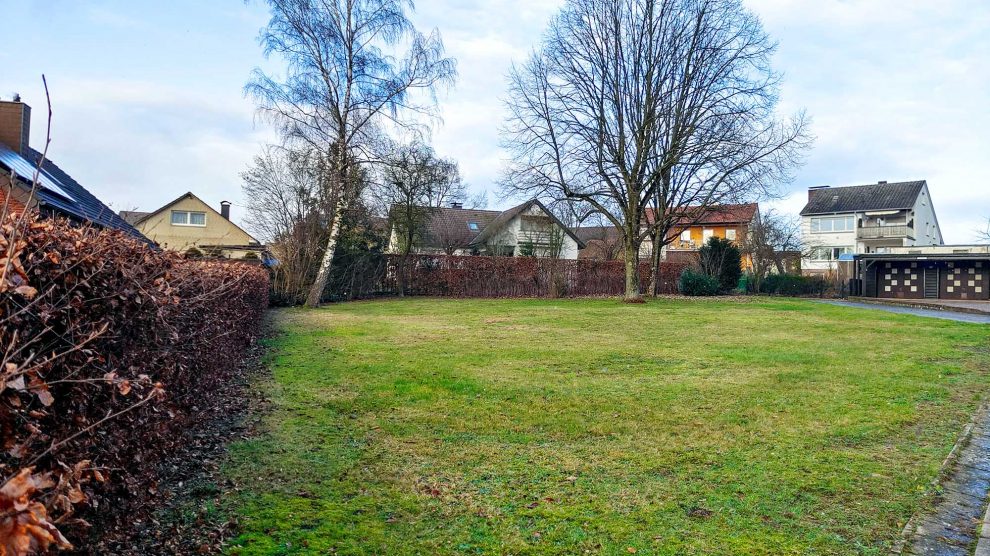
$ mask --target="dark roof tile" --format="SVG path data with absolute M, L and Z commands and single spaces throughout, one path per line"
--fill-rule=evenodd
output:
M 841 187 L 830 187 L 809 190 L 809 201 L 802 210 L 800 215 L 826 214 L 848 212 L 909 209 L 913 207 L 921 191 L 927 185 L 925 180 L 907 182 L 887 183 Z
M 37 191 L 37 197 L 40 202 L 59 212 L 83 221 L 89 221 L 101 227 L 107 228 L 118 229 L 136 238 L 148 241 L 142 234 L 115 212 L 108 207 L 65 172 L 50 160 L 46 158 L 42 166 L 43 170 L 57 180 L 62 187 L 75 201 L 70 201 L 55 193 L 42 188 Z M 32 148 L 28 148 L 24 155 L 29 162 L 36 165 L 42 158 L 42 154 Z

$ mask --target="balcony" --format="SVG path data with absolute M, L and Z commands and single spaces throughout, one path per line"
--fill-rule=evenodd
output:
M 559 235 L 555 235 L 552 230 L 520 230 L 517 235 L 516 239 L 517 243 L 531 243 L 535 245 L 548 245 L 553 242 L 560 242 L 563 238 Z
M 913 227 L 906 225 L 875 225 L 871 226 L 864 226 L 857 229 L 857 238 L 864 240 L 889 239 L 914 239 L 914 232 Z

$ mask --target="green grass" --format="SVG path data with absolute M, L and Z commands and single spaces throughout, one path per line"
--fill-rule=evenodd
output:
M 285 310 L 274 314 L 282 333 L 273 340 L 273 379 L 258 385 L 272 401 L 258 438 L 235 444 L 225 472 L 241 487 L 224 510 L 235 514 L 243 531 L 229 547 L 230 554 L 666 554 L 883 554 L 909 517 L 924 504 L 926 487 L 988 386 L 990 327 L 789 300 L 717 301 L 661 300 L 630 306 L 613 300 L 409 300 L 336 304 L 317 311 Z

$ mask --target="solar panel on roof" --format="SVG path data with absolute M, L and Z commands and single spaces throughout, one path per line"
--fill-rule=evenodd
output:
M 0 146 L 0 163 L 11 169 L 17 176 L 26 181 L 31 182 L 34 178 L 37 168 L 17 153 L 3 146 Z M 61 184 L 54 178 L 44 171 L 38 171 L 40 186 L 59 195 L 64 197 L 69 200 L 76 201 L 73 197 L 67 193 Z

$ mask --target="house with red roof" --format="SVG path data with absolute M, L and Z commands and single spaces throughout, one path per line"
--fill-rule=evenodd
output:
M 750 232 L 760 221 L 759 203 L 740 204 L 727 204 L 704 207 L 691 206 L 678 210 L 674 223 L 668 234 L 667 243 L 663 250 L 663 260 L 675 262 L 696 262 L 699 248 L 712 237 L 725 238 L 742 247 Z M 583 259 L 622 259 L 622 239 L 619 230 L 611 226 L 585 226 L 576 228 L 575 232 L 587 245 L 578 255 Z M 649 259 L 652 247 L 648 240 L 641 244 L 640 259 Z M 647 223 L 653 223 L 656 217 L 652 209 L 646 209 L 645 216 Z M 743 260 L 744 270 L 751 268 L 750 260 L 744 255 Z

